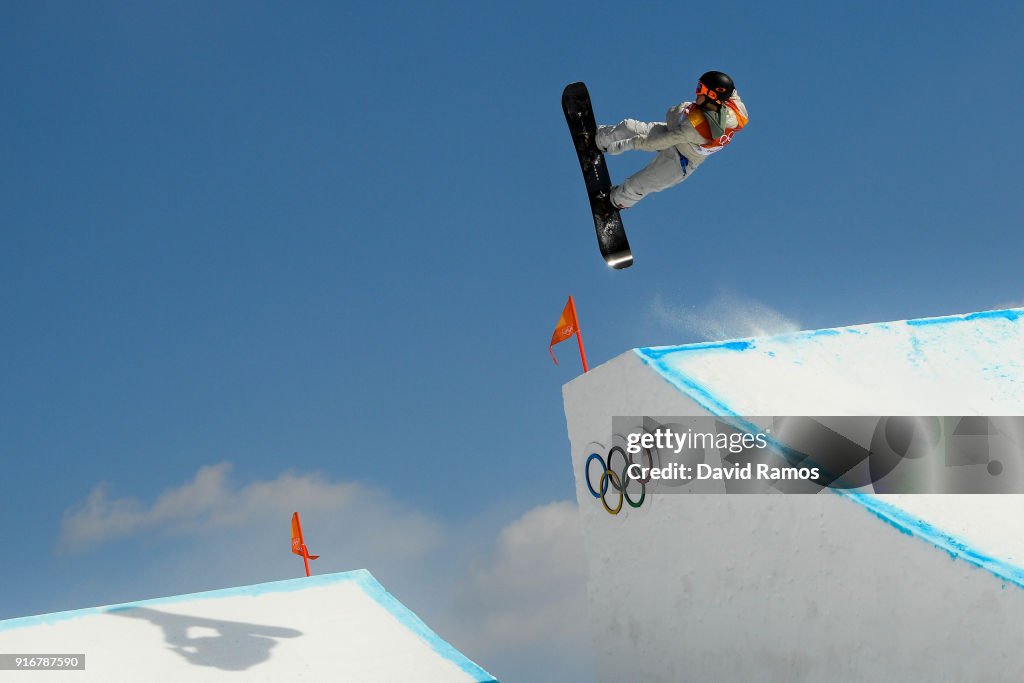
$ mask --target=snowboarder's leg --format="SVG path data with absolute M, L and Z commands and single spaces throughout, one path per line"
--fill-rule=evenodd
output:
M 595 142 L 599 150 L 612 155 L 616 155 L 632 149 L 633 140 L 638 136 L 647 136 L 653 128 L 658 126 L 665 127 L 664 123 L 648 123 L 630 119 L 626 119 L 613 126 L 605 125 L 598 126 L 595 138 Z
M 648 194 L 666 189 L 681 182 L 692 173 L 693 168 L 691 163 L 677 152 L 675 148 L 669 148 L 658 153 L 652 162 L 618 186 L 613 187 L 611 193 L 611 202 L 620 209 L 630 208 Z

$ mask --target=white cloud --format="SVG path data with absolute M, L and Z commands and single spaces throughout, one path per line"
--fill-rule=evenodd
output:
M 708 303 L 702 306 L 669 304 L 660 296 L 655 297 L 651 305 L 653 317 L 662 325 L 676 332 L 696 337 L 704 341 L 717 341 L 729 339 L 770 335 L 796 331 L 802 328 L 799 323 L 767 305 L 751 299 L 742 298 L 727 292 L 719 294 Z
M 592 675 L 591 645 L 586 602 L 586 560 L 576 504 L 557 502 L 534 508 L 501 530 L 492 552 L 474 562 L 455 594 L 455 610 L 465 627 L 460 639 L 488 660 L 495 663 L 496 675 L 514 672 L 520 680 L 563 680 Z
M 332 532 L 336 520 L 360 518 L 361 524 L 348 524 L 347 536 L 360 535 L 368 528 L 375 532 L 370 536 L 386 538 L 412 552 L 438 545 L 441 537 L 440 525 L 429 517 L 409 510 L 383 492 L 352 482 L 331 482 L 318 475 L 286 473 L 271 481 L 256 481 L 241 487 L 234 487 L 229 478 L 232 468 L 230 462 L 201 467 L 191 480 L 165 491 L 150 505 L 134 497 L 112 498 L 107 484 L 95 485 L 84 503 L 64 513 L 57 549 L 68 552 L 79 552 L 117 541 L 139 537 L 226 534 L 244 536 L 255 530 L 267 537 L 267 526 L 284 528 L 286 538 L 291 513 L 299 510 L 303 515 L 327 521 Z

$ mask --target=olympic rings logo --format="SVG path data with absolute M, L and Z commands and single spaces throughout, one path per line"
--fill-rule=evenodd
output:
M 614 446 L 607 450 L 605 457 L 596 452 L 590 453 L 586 461 L 584 473 L 587 487 L 591 495 L 600 501 L 605 511 L 614 516 L 620 514 L 624 502 L 633 508 L 640 508 L 645 502 L 647 495 L 647 485 L 651 479 L 649 474 L 644 478 L 635 478 L 628 476 L 628 469 L 635 464 L 622 447 Z M 631 482 L 640 484 L 640 493 L 638 498 L 633 498 L 628 490 Z M 600 469 L 597 487 L 593 485 L 591 466 L 596 463 Z M 654 466 L 654 457 L 648 449 L 642 449 L 642 453 L 646 454 L 649 462 L 648 473 Z M 608 494 L 609 487 L 619 494 L 614 506 L 609 503 Z M 622 465 L 619 469 L 613 463 L 613 459 L 616 454 L 621 455 Z M 614 494 L 611 500 L 616 500 Z

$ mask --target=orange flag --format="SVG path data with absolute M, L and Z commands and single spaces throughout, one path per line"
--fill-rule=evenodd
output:
M 576 336 L 578 343 L 582 361 L 584 372 L 588 371 L 587 363 L 578 322 L 578 320 L 573 297 L 570 295 L 557 324 L 551 339 L 549 346 L 549 353 L 557 366 L 558 363 L 553 352 L 553 347 L 557 344 L 567 340 L 573 336 Z
M 307 577 L 310 576 L 310 571 L 308 561 L 318 559 L 319 556 L 309 554 L 307 546 L 305 545 L 302 533 L 300 520 L 298 512 L 294 512 L 291 522 L 291 540 L 292 552 L 303 557 Z

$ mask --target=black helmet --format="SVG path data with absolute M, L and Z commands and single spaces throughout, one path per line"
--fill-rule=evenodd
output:
M 710 71 L 703 74 L 699 79 L 698 86 L 696 90 L 697 95 L 704 94 L 711 100 L 719 102 L 729 99 L 735 91 L 735 86 L 731 77 L 724 73 L 719 71 Z

